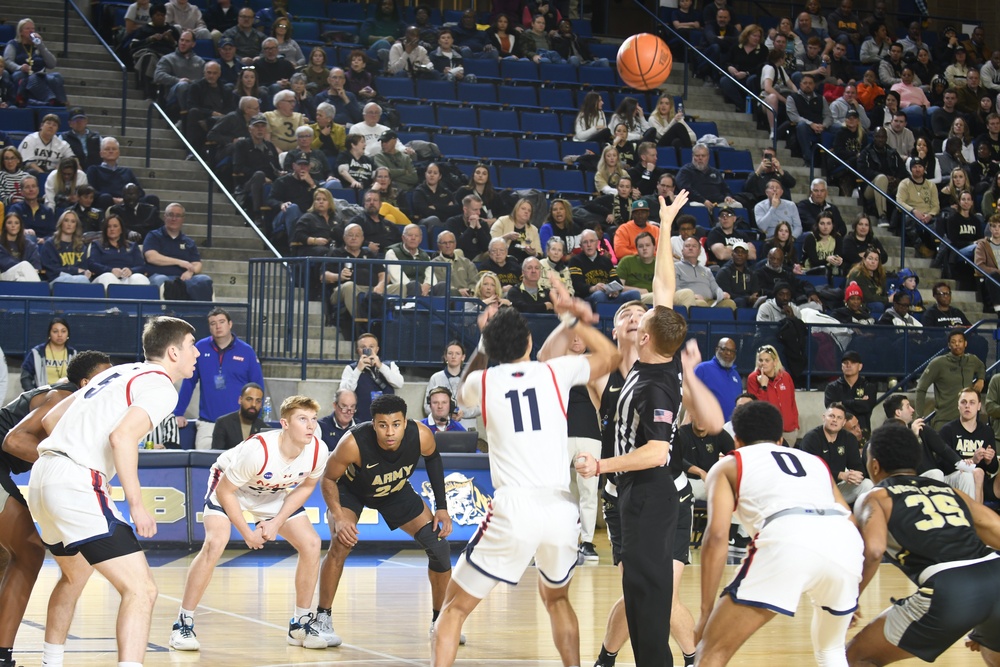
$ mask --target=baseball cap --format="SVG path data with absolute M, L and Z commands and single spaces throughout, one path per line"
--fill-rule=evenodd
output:
M 222 48 L 228 46 L 235 46 L 234 42 L 231 38 L 223 37 L 218 44 L 218 48 Z
M 642 210 L 649 210 L 649 205 L 645 199 L 638 199 L 631 203 L 631 211 Z
M 393 139 L 397 139 L 398 137 L 397 133 L 392 130 L 386 130 L 379 138 L 380 142 L 387 142 Z
M 860 118 L 860 116 L 859 112 L 853 109 L 851 109 L 846 112 L 845 118 Z
M 734 252 L 737 249 L 741 249 L 745 251 L 749 251 L 749 246 L 744 240 L 738 240 L 732 244 L 731 248 Z
M 264 124 L 268 123 L 267 119 L 264 114 L 257 114 L 250 119 L 249 125 Z
M 846 352 L 842 355 L 841 362 L 850 361 L 854 363 L 863 363 L 861 356 L 857 351 L 850 350 Z
M 299 164 L 304 164 L 309 165 L 310 161 L 308 157 L 304 154 L 300 154 L 294 161 L 294 164 L 298 165 Z
M 733 206 L 728 205 L 723 205 L 718 208 L 718 214 L 726 213 L 735 214 Z
M 78 106 L 69 108 L 69 120 L 75 120 L 81 118 L 87 118 L 87 115 L 82 107 Z

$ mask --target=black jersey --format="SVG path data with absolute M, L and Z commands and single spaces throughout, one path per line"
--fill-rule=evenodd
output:
M 569 394 L 567 410 L 568 436 L 600 440 L 602 435 L 597 412 L 593 404 L 588 387 L 583 385 L 571 387 Z
M 599 408 L 599 417 L 601 432 L 602 447 L 601 458 L 612 458 L 615 454 L 615 428 L 617 417 L 617 406 L 621 390 L 625 382 L 625 377 L 617 368 L 610 373 L 602 396 Z
M 360 465 L 349 465 L 345 474 L 347 486 L 361 499 L 376 498 L 383 498 L 402 489 L 414 471 L 421 453 L 419 429 L 415 420 L 408 420 L 402 440 L 397 450 L 390 452 L 379 447 L 373 424 L 369 421 L 358 425 L 350 430 L 358 446 L 360 457 Z
M 924 477 L 901 475 L 887 478 L 876 485 L 886 489 L 892 500 L 892 509 L 888 524 L 887 556 L 916 584 L 922 572 L 930 566 L 955 561 L 974 560 L 993 553 L 979 538 L 973 526 L 971 514 L 965 502 L 950 486 Z
M 974 431 L 968 432 L 962 424 L 959 418 L 944 425 L 939 431 L 940 436 L 949 447 L 954 449 L 963 460 L 972 459 L 976 450 L 980 448 L 991 449 L 996 449 L 995 435 L 991 427 L 979 421 Z M 1000 466 L 1000 461 L 995 457 L 988 464 L 984 458 L 976 465 L 992 476 L 996 475 Z
M 0 410 L 0 443 L 9 432 L 31 411 L 31 401 L 38 395 L 47 393 L 55 387 L 46 385 L 23 392 Z M 0 470 L 5 469 L 12 474 L 20 474 L 30 469 L 32 464 L 0 450 Z M 72 393 L 79 388 L 74 384 L 68 382 L 61 384 L 55 388 Z
M 672 446 L 676 430 L 676 420 L 682 403 L 681 370 L 679 358 L 675 357 L 671 361 L 657 364 L 648 364 L 637 361 L 626 379 L 618 400 L 615 446 L 615 455 L 621 456 L 645 445 L 652 440 L 665 441 Z M 669 481 L 665 476 L 672 477 L 672 470 L 668 467 L 620 473 L 617 478 L 618 485 L 642 482 Z
M 733 451 L 735 446 L 732 437 L 724 429 L 715 435 L 707 434 L 703 437 L 697 436 L 694 432 L 691 424 L 686 424 L 678 429 L 672 453 L 672 459 L 675 455 L 683 457 L 685 469 L 695 466 L 707 472 L 719 461 L 721 456 Z M 693 472 L 689 477 L 698 478 Z

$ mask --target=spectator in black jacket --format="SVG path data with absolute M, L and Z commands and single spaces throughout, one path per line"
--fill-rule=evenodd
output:
M 500 238 L 490 240 L 487 258 L 479 264 L 481 272 L 489 272 L 496 275 L 500 283 L 504 297 L 509 290 L 520 283 L 522 278 L 522 272 L 521 265 L 513 258 L 508 255 L 508 250 L 506 240 Z
M 207 28 L 213 32 L 213 36 L 217 41 L 220 35 L 237 25 L 239 8 L 232 7 L 232 0 L 216 0 L 210 7 L 203 12 L 203 19 Z
M 236 141 L 241 138 L 250 136 L 249 131 L 250 120 L 260 114 L 260 103 L 257 98 L 250 96 L 240 98 L 237 110 L 228 113 L 216 121 L 208 132 L 207 141 L 213 143 L 213 156 L 212 161 L 218 163 L 231 154 Z
M 873 485 L 872 481 L 866 477 L 857 438 L 843 428 L 847 411 L 842 403 L 837 402 L 828 404 L 823 417 L 823 424 L 807 432 L 800 443 L 801 449 L 820 458 L 825 461 L 843 498 L 849 505 L 872 489 Z
M 243 206 L 251 216 L 259 215 L 264 202 L 264 191 L 265 185 L 276 181 L 280 174 L 277 150 L 272 143 L 265 139 L 268 126 L 267 118 L 261 113 L 250 120 L 250 136 L 239 139 L 235 143 L 233 155 L 233 177 L 236 195 Z
M 749 246 L 745 241 L 737 240 L 731 247 L 731 259 L 723 264 L 716 275 L 716 280 L 719 285 L 739 307 L 754 307 L 760 295 L 760 289 L 757 276 L 748 265 L 748 252 Z
M 217 49 L 219 56 L 217 59 L 221 68 L 221 75 L 220 80 L 223 84 L 234 87 L 244 66 L 237 55 L 236 46 L 232 39 L 224 37 L 218 43 Z
M 587 44 L 574 33 L 570 21 L 564 19 L 558 23 L 557 34 L 552 37 L 552 48 L 566 61 L 574 65 L 585 65 L 603 67 L 610 66 L 607 58 L 594 58 Z
M 78 161 L 80 168 L 85 171 L 92 165 L 99 165 L 101 161 L 100 150 L 101 135 L 88 129 L 88 117 L 82 107 L 70 107 L 69 112 L 69 125 L 71 129 L 58 135 L 69 144 Z
M 110 207 L 109 214 L 119 217 L 129 234 L 129 239 L 140 244 L 148 233 L 163 226 L 164 222 L 161 218 L 157 206 L 141 201 L 142 190 L 135 183 L 128 183 L 123 190 L 122 202 Z
M 895 149 L 887 145 L 887 131 L 883 126 L 875 130 L 872 143 L 864 148 L 858 158 L 858 170 L 864 177 L 890 196 L 894 197 L 900 182 L 907 174 L 903 161 Z M 889 227 L 886 198 L 879 194 L 869 186 L 865 188 L 864 196 L 866 200 L 874 200 L 879 219 L 878 227 Z
M 420 221 L 429 231 L 460 212 L 461 207 L 454 203 L 453 195 L 441 182 L 441 172 L 439 166 L 435 163 L 430 163 L 425 170 L 424 181 L 414 188 L 412 199 L 412 213 L 415 221 Z
M 725 8 L 716 10 L 714 22 L 706 20 L 704 31 L 705 40 L 708 46 L 705 52 L 707 59 L 700 62 L 696 74 L 706 80 L 706 85 L 718 80 L 720 76 L 716 69 L 706 63 L 724 63 L 724 57 L 736 47 L 740 31 L 739 26 L 731 25 L 731 9 Z
M 481 218 L 483 203 L 479 195 L 473 193 L 465 196 L 462 200 L 462 213 L 446 220 L 446 228 L 456 236 L 458 248 L 462 250 L 465 256 L 475 262 L 482 255 L 487 253 L 491 240 L 490 226 Z
M 749 203 L 748 210 L 752 210 L 754 205 L 768 198 L 765 191 L 767 182 L 776 178 L 780 180 L 783 190 L 782 197 L 791 201 L 791 192 L 797 183 L 794 176 L 783 168 L 775 151 L 771 146 L 767 146 L 762 151 L 761 161 L 755 171 L 748 176 L 744 184 L 742 192 L 744 203 Z
M 183 118 L 185 135 L 191 144 L 199 153 L 203 153 L 208 133 L 214 124 L 226 114 L 235 110 L 235 100 L 221 81 L 222 67 L 217 61 L 207 61 L 203 69 L 203 78 L 192 83 L 188 89 L 186 114 Z
M 553 311 L 553 305 L 550 300 L 548 290 L 539 285 L 542 269 L 540 261 L 534 257 L 528 257 L 521 263 L 521 282 L 508 290 L 506 296 L 514 308 L 523 313 L 548 313 Z
M 841 403 L 847 411 L 857 417 L 863 433 L 867 436 L 871 430 L 871 414 L 876 404 L 877 396 L 876 386 L 860 376 L 863 365 L 862 356 L 856 351 L 851 350 L 844 353 L 841 360 L 842 376 L 827 385 L 824 395 L 824 405 L 829 408 L 833 403 Z
M 834 223 L 834 231 L 836 235 L 842 238 L 847 235 L 847 227 L 837 206 L 828 200 L 828 184 L 823 178 L 815 178 L 810 185 L 810 196 L 800 201 L 796 204 L 802 226 L 803 232 L 811 231 L 820 213 L 828 213 L 832 216 Z
M 292 173 L 282 176 L 275 180 L 266 203 L 272 210 L 278 212 L 272 223 L 273 237 L 291 240 L 293 234 L 294 226 L 298 219 L 312 204 L 312 193 L 318 187 L 309 172 L 310 161 L 303 157 L 294 163 Z M 254 124 L 259 124 L 255 118 Z
M 365 246 L 374 257 L 384 257 L 385 252 L 391 245 L 401 242 L 402 236 L 401 228 L 389 221 L 380 214 L 382 201 L 380 192 L 376 190 L 370 190 L 365 193 L 363 201 L 364 212 L 351 220 L 350 224 L 357 224 L 363 229 Z
M 779 248 L 772 248 L 769 252 L 765 262 L 755 272 L 762 297 L 770 298 L 774 296 L 774 286 L 779 283 L 786 283 L 792 291 L 793 301 L 800 306 L 807 305 L 822 310 L 822 302 L 816 293 L 815 287 L 810 283 L 804 280 L 800 280 L 784 262 L 784 252 Z

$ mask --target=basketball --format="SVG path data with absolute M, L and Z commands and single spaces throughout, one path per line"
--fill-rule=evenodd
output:
M 640 90 L 649 90 L 656 89 L 666 81 L 672 69 L 672 54 L 666 43 L 656 35 L 648 33 L 640 33 L 630 37 L 623 42 L 617 54 L 617 69 L 624 83 L 629 87 Z

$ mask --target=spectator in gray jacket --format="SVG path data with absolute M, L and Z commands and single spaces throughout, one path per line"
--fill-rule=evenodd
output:
M 239 10 L 237 18 L 237 25 L 225 31 L 222 37 L 231 39 L 236 48 L 236 54 L 244 66 L 252 64 L 253 59 L 261 55 L 263 42 L 265 38 L 264 34 L 254 28 L 255 13 L 251 7 L 245 7 Z
M 802 227 L 798 209 L 795 204 L 788 200 L 782 198 L 784 190 L 779 179 L 773 177 L 767 184 L 765 191 L 767 198 L 756 205 L 754 209 L 756 223 L 759 229 L 769 238 L 773 236 L 776 228 L 780 222 L 787 221 L 791 227 L 793 237 L 796 238 L 802 235 Z
M 184 109 L 189 108 L 188 97 L 188 88 L 190 84 L 203 78 L 205 61 L 194 52 L 195 40 L 195 34 L 188 29 L 181 33 L 177 48 L 173 53 L 163 56 L 157 63 L 154 75 L 154 83 L 160 90 L 161 96 L 165 97 L 169 108 Z

